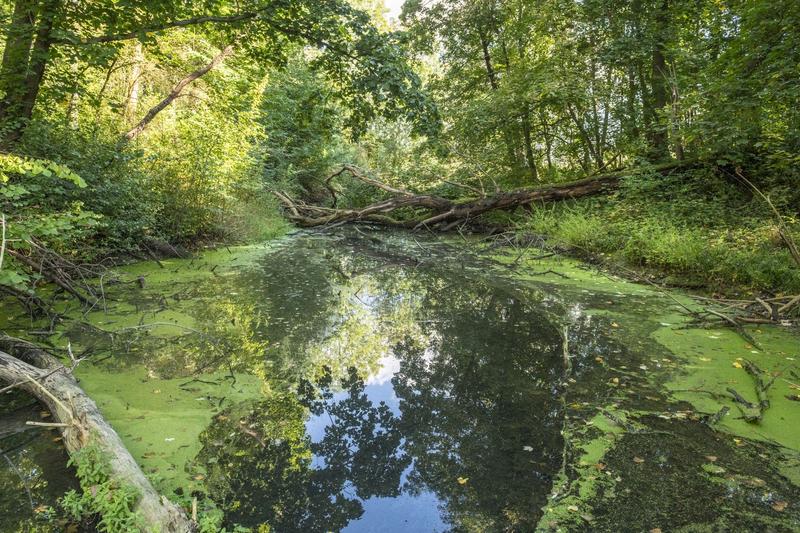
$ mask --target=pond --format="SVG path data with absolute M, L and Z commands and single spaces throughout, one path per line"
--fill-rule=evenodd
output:
M 271 531 L 338 531 L 729 530 L 791 531 L 800 528 L 798 457 L 800 405 L 789 401 L 799 338 L 778 328 L 754 330 L 758 348 L 729 330 L 687 329 L 679 305 L 694 305 L 684 295 L 665 293 L 594 272 L 576 262 L 536 256 L 538 251 L 464 237 L 444 238 L 374 229 L 339 228 L 329 233 L 301 233 L 267 245 L 218 250 L 190 259 L 138 264 L 122 269 L 130 282 L 109 287 L 106 306 L 65 325 L 47 340 L 87 357 L 75 374 L 159 490 L 184 504 L 197 498 L 201 512 L 219 518 L 228 530 L 237 525 Z M 46 521 L 59 494 L 76 485 L 54 432 L 20 432 L 14 421 L 40 416 L 36 407 L 13 393 L 4 399 L 5 419 L 0 425 L 2 516 L 0 530 L 60 527 Z M 726 386 L 755 398 L 750 378 L 736 362 L 747 358 L 780 375 L 771 391 L 772 405 L 759 425 L 746 424 L 725 394 Z M 21 315 L 6 317 L 6 331 L 17 335 L 36 328 Z M 719 421 L 710 419 L 724 405 L 731 411 Z

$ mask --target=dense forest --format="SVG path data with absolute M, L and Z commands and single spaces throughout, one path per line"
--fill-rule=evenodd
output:
M 788 0 L 407 0 L 391 12 L 382 0 L 86 0 L 0 0 L 2 63 L 0 67 L 0 210 L 2 214 L 0 294 L 33 316 L 58 322 L 57 302 L 72 298 L 88 309 L 100 304 L 105 268 L 135 261 L 187 256 L 200 249 L 266 241 L 285 234 L 294 226 L 334 226 L 362 222 L 436 232 L 485 235 L 501 230 L 519 240 L 543 238 L 555 249 L 655 282 L 750 300 L 775 299 L 768 321 L 791 320 L 800 308 L 800 220 L 800 2 Z M 0 361 L 2 379 L 42 394 L 10 358 Z M 159 509 L 155 493 L 149 517 L 166 525 L 175 509 Z M 43 400 L 57 411 L 76 390 L 70 382 L 64 397 Z M 71 445 L 80 449 L 88 437 L 82 434 Z
M 452 198 L 568 180 L 630 168 L 615 198 L 539 209 L 510 223 L 598 252 L 613 253 L 625 261 L 683 275 L 693 282 L 791 291 L 800 287 L 796 271 L 777 231 L 783 226 L 737 173 L 766 193 L 790 226 L 797 215 L 798 92 L 798 7 L 795 2 L 525 2 L 406 2 L 399 19 L 387 21 L 381 2 L 157 3 L 109 3 L 15 2 L 4 5 L 5 36 L 2 70 L 3 211 L 6 217 L 8 252 L 1 285 L 9 292 L 27 291 L 34 279 L 24 260 L 32 240 L 57 252 L 89 261 L 112 256 L 147 254 L 152 239 L 176 245 L 260 240 L 284 228 L 272 191 L 281 191 L 314 204 L 331 205 L 324 180 L 344 164 L 355 164 L 390 184 Z M 346 183 L 338 205 L 364 206 L 383 191 Z M 663 176 L 650 165 L 671 161 L 694 163 Z

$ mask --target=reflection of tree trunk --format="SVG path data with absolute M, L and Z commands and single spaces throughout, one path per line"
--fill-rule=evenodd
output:
M 125 134 L 126 139 L 131 140 L 138 136 L 156 116 L 179 96 L 185 87 L 195 80 L 204 75 L 217 66 L 227 57 L 233 53 L 233 45 L 228 45 L 206 65 L 194 71 L 185 77 L 176 84 L 168 96 L 149 110 L 139 123 Z
M 192 525 L 180 508 L 159 495 L 145 476 L 116 433 L 101 415 L 95 403 L 85 394 L 69 371 L 48 354 L 29 347 L 14 350 L 21 358 L 14 357 L 0 350 L 0 380 L 12 384 L 34 396 L 45 405 L 52 414 L 61 431 L 66 449 L 72 454 L 90 444 L 98 446 L 109 461 L 109 476 L 119 484 L 126 484 L 136 489 L 140 496 L 134 508 L 135 512 L 141 516 L 148 530 L 181 533 L 192 530 Z M 6 349 L 7 342 L 3 341 L 2 349 Z M 22 361 L 27 359 L 31 364 Z

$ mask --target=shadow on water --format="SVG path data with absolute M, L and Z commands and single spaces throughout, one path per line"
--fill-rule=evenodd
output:
M 798 490 L 778 471 L 776 447 L 758 442 L 742 448 L 727 435 L 711 430 L 664 393 L 658 379 L 633 370 L 676 359 L 642 330 L 626 335 L 615 331 L 614 317 L 585 311 L 613 307 L 605 294 L 520 282 L 461 246 L 399 233 L 343 229 L 335 235 L 305 234 L 267 251 L 236 252 L 197 262 L 172 262 L 167 271 L 148 270 L 148 289 L 120 288 L 112 313 L 92 316 L 92 326 L 74 326 L 64 335 L 95 362 L 83 372 L 84 385 L 161 488 L 201 499 L 201 508 L 221 508 L 226 525 L 268 526 L 270 531 L 531 531 L 537 528 L 604 531 L 661 529 L 724 530 L 739 522 L 747 529 L 792 530 L 799 526 L 797 510 L 780 502 L 798 501 Z M 641 295 L 619 295 L 628 312 L 645 314 L 664 303 Z M 62 456 L 52 455 L 62 463 L 48 474 L 67 480 Z M 5 505 L 24 509 L 23 501 Z

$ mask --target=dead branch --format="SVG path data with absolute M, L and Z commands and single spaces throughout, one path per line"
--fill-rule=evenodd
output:
M 729 317 L 723 320 L 729 323 L 731 318 L 740 323 L 781 323 L 793 320 L 796 316 L 795 310 L 800 306 L 800 295 L 787 295 L 770 298 L 761 298 L 757 297 L 751 300 L 716 298 L 693 296 L 694 299 L 702 302 L 706 305 L 714 305 L 720 313 L 728 313 Z
M 124 135 L 125 139 L 129 141 L 137 137 L 159 113 L 178 97 L 186 86 L 207 73 L 218 65 L 227 57 L 233 53 L 234 49 L 233 45 L 228 45 L 207 64 L 200 68 L 192 72 L 179 81 L 165 98 L 149 110 L 136 126 L 135 126 Z
M 395 187 L 370 177 L 362 170 L 352 165 L 345 165 L 342 169 L 325 179 L 325 185 L 336 199 L 332 184 L 333 179 L 347 172 L 357 180 L 389 194 L 387 198 L 361 208 L 341 209 L 310 204 L 291 198 L 286 192 L 272 191 L 283 205 L 289 218 L 301 226 L 312 227 L 351 222 L 368 222 L 415 229 L 423 228 L 450 229 L 462 221 L 471 220 L 485 213 L 495 210 L 510 210 L 539 201 L 555 201 L 607 193 L 617 189 L 623 177 L 634 174 L 636 170 L 614 172 L 565 183 L 533 188 L 525 188 L 509 191 L 498 191 L 490 197 L 474 188 L 479 197 L 458 202 L 439 196 L 416 193 Z M 690 166 L 688 162 L 673 162 L 653 167 L 653 171 L 665 173 L 680 167 Z M 404 215 L 396 218 L 390 215 L 398 210 Z

